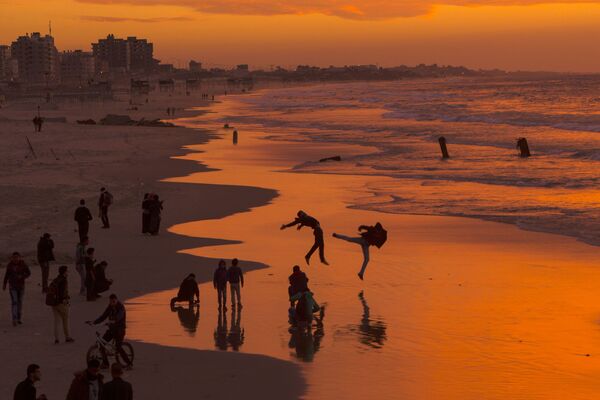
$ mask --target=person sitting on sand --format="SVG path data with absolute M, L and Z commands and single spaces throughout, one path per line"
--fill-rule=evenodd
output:
M 97 297 L 99 294 L 109 290 L 114 280 L 106 278 L 106 269 L 108 265 L 107 261 L 103 261 L 96 265 L 94 270 L 95 274 L 95 292 Z
M 369 247 L 373 245 L 379 248 L 387 241 L 387 232 L 378 221 L 375 226 L 360 225 L 358 229 L 360 236 L 358 237 L 350 237 L 335 233 L 333 233 L 333 237 L 339 239 L 358 244 L 361 246 L 363 253 L 363 263 L 360 271 L 358 275 L 361 280 L 363 280 L 365 271 L 370 259 Z
M 304 211 L 300 210 L 297 214 L 297 217 L 290 223 L 281 225 L 281 230 L 297 225 L 298 230 L 305 226 L 312 228 L 315 239 L 314 244 L 305 257 L 307 264 L 310 264 L 310 259 L 313 253 L 318 249 L 321 262 L 326 265 L 329 265 L 325 258 L 324 251 L 324 242 L 323 231 L 318 220 L 308 215 Z
M 314 298 L 313 293 L 309 290 L 295 294 L 291 299 L 291 300 L 297 303 L 295 307 L 290 309 L 290 316 L 293 322 L 300 328 L 306 328 L 311 326 L 313 319 L 313 314 L 321 311 L 320 316 L 320 320 L 324 315 L 324 311 L 318 304 Z
M 170 304 L 172 309 L 177 302 L 189 302 L 190 306 L 194 304 L 195 300 L 199 304 L 199 289 L 198 284 L 196 280 L 195 274 L 191 273 L 183 280 L 180 286 L 177 296 L 172 298 Z
M 290 286 L 288 288 L 288 292 L 290 300 L 290 306 L 293 307 L 295 301 L 292 301 L 292 298 L 297 294 L 308 290 L 308 279 L 305 273 L 301 271 L 300 267 L 296 264 L 293 268 L 293 272 L 288 278 Z

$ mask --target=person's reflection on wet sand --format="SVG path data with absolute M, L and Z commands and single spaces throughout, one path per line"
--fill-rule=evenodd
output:
M 215 347 L 221 350 L 226 351 L 228 347 L 228 340 L 227 317 L 227 313 L 223 309 L 219 309 L 218 316 L 217 326 L 214 332 Z
M 360 342 L 372 348 L 379 348 L 383 347 L 384 343 L 387 339 L 386 332 L 386 324 L 380 319 L 371 320 L 370 309 L 362 290 L 358 295 L 360 301 L 363 307 L 363 312 L 361 322 L 358 326 L 360 331 L 359 338 Z
M 194 336 L 199 324 L 200 313 L 199 310 L 199 304 L 189 305 L 185 307 L 181 306 L 171 306 L 171 311 L 177 313 L 179 320 L 184 330 L 190 334 L 190 336 Z
M 317 353 L 320 348 L 321 341 L 324 336 L 324 323 L 323 325 L 324 312 L 323 307 L 320 316 L 315 318 L 315 324 L 304 328 L 293 325 L 289 327 L 290 339 L 288 345 L 289 349 L 295 349 L 295 356 L 299 359 L 305 362 L 312 362 L 316 353 Z
M 245 332 L 241 325 L 241 315 L 242 311 L 234 308 L 232 310 L 231 322 L 231 326 L 227 337 L 227 341 L 233 351 L 238 351 L 244 342 L 244 336 Z

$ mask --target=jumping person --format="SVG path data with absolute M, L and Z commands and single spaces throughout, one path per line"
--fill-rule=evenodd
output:
M 290 223 L 284 224 L 279 228 L 282 230 L 297 225 L 298 230 L 305 226 L 312 228 L 315 239 L 314 244 L 305 257 L 306 263 L 310 265 L 310 259 L 313 253 L 318 249 L 321 262 L 326 265 L 329 265 L 325 258 L 324 251 L 324 242 L 323 231 L 318 220 L 308 215 L 304 211 L 300 210 L 297 214 L 297 217 Z
M 50 262 L 55 260 L 53 252 L 54 247 L 54 243 L 49 233 L 45 233 L 38 242 L 37 247 L 37 256 L 38 262 L 41 268 L 42 282 L 42 292 L 46 293 L 48 288 L 48 284 L 49 270 Z
M 103 340 L 109 342 L 114 339 L 116 348 L 126 365 L 126 369 L 131 369 L 132 365 L 127 354 L 122 348 L 122 344 L 124 340 L 126 332 L 126 311 L 124 305 L 120 302 L 115 294 L 111 294 L 109 298 L 109 304 L 103 313 L 95 321 L 85 321 L 90 325 L 97 325 L 108 319 L 109 328 L 103 336 Z M 103 360 L 102 368 L 108 368 L 108 359 L 105 348 L 101 347 L 100 349 L 102 354 Z
M 8 283 L 11 300 L 11 310 L 13 327 L 19 324 L 22 324 L 22 310 L 25 287 L 25 281 L 31 274 L 29 268 L 22 259 L 20 254 L 18 252 L 14 252 L 11 257 L 10 261 L 7 265 L 3 282 L 3 289 L 5 291 Z
M 106 229 L 110 228 L 110 224 L 108 216 L 108 209 L 113 202 L 113 198 L 112 194 L 107 191 L 106 188 L 102 187 L 101 192 L 98 203 L 100 215 L 103 224 L 102 229 Z
M 373 245 L 379 248 L 387 241 L 387 232 L 378 221 L 374 226 L 370 226 L 362 225 L 357 228 L 361 236 L 357 237 L 350 237 L 335 233 L 333 233 L 333 237 L 353 243 L 359 244 L 361 246 L 363 253 L 363 263 L 360 271 L 358 275 L 361 280 L 363 280 L 365 271 L 370 260 L 369 247 Z
M 227 276 L 230 288 L 231 294 L 231 300 L 232 308 L 234 308 L 236 304 L 236 298 L 237 300 L 237 305 L 240 310 L 242 308 L 241 299 L 240 286 L 243 287 L 244 285 L 244 280 L 243 273 L 241 269 L 238 265 L 238 260 L 239 259 L 235 258 L 232 260 L 232 264 L 227 271 Z
M 89 228 L 89 221 L 93 219 L 90 211 L 85 205 L 85 200 L 81 198 L 79 207 L 75 210 L 74 219 L 78 225 L 78 231 L 80 242 L 83 242 L 83 239 L 88 236 Z
M 226 302 L 227 295 L 226 290 L 228 279 L 227 273 L 226 264 L 224 260 L 220 260 L 217 268 L 214 273 L 213 280 L 213 287 L 217 290 L 218 300 L 218 306 L 219 310 L 224 309 L 222 310 L 227 311 Z
M 191 273 L 183 280 L 180 286 L 177 296 L 172 298 L 170 302 L 171 308 L 173 308 L 177 302 L 189 302 L 191 307 L 194 303 L 194 298 L 199 304 L 199 289 L 198 284 L 196 280 L 195 274 Z

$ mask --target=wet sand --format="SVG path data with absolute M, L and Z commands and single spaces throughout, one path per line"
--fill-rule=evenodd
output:
M 90 304 L 77 295 L 78 278 L 73 265 L 73 254 L 78 235 L 74 230 L 73 213 L 80 197 L 86 198 L 94 216 L 90 230 L 91 246 L 96 247 L 97 260 L 108 260 L 108 276 L 116 281 L 111 289 L 124 300 L 177 285 L 188 272 L 195 271 L 200 281 L 210 281 L 214 260 L 177 253 L 180 249 L 224 242 L 218 239 L 191 238 L 163 231 L 159 237 L 141 236 L 141 198 L 145 191 L 156 191 L 165 202 L 162 227 L 200 219 L 220 218 L 267 203 L 277 194 L 272 190 L 215 184 L 197 185 L 159 181 L 164 177 L 181 176 L 208 169 L 200 163 L 174 160 L 169 157 L 189 153 L 180 149 L 185 144 L 207 142 L 211 132 L 178 128 L 117 127 L 75 125 L 71 119 L 87 116 L 97 117 L 107 112 L 125 113 L 126 103 L 114 103 L 86 109 L 67 105 L 43 113 L 49 116 L 69 115 L 70 123 L 48 123 L 41 134 L 33 135 L 28 110 L 18 107 L 6 107 L 0 111 L 0 136 L 6 145 L 2 150 L 2 193 L 4 230 L 0 252 L 3 256 L 15 250 L 23 253 L 33 275 L 27 282 L 24 309 L 24 325 L 14 328 L 10 324 L 8 292 L 1 293 L 0 304 L 4 317 L 0 319 L 0 355 L 4 368 L 0 378 L 0 399 L 11 398 L 15 385 L 23 379 L 26 366 L 34 362 L 41 365 L 43 376 L 37 393 L 45 393 L 49 399 L 65 398 L 74 372 L 84 369 L 86 351 L 94 340 L 94 330 L 82 322 L 99 316 L 106 305 L 106 297 Z M 146 399 L 185 398 L 192 395 L 202 398 L 239 398 L 245 396 L 278 399 L 300 397 L 305 387 L 298 367 L 289 362 L 263 356 L 185 350 L 159 345 L 134 342 L 136 357 L 135 368 L 125 376 L 134 386 L 136 397 Z M 35 248 L 38 238 L 46 231 L 53 233 L 57 262 L 51 265 L 51 278 L 56 275 L 57 264 L 70 265 L 71 328 L 75 343 L 54 345 L 52 315 L 41 294 L 39 268 L 35 260 Z M 111 230 L 101 230 L 95 207 L 99 186 L 107 186 L 116 198 L 110 212 Z M 168 104 L 153 103 L 133 116 L 161 117 Z M 38 154 L 36 159 L 27 156 L 24 135 L 30 135 Z M 199 109 L 184 115 L 198 115 L 204 111 Z M 253 262 L 251 269 L 265 267 Z M 54 157 L 49 148 L 53 148 L 59 157 Z
M 459 218 L 386 214 L 349 208 L 357 198 L 368 196 L 365 188 L 378 177 L 298 174 L 288 170 L 296 164 L 335 154 L 345 155 L 368 152 L 373 149 L 345 145 L 271 141 L 256 127 L 239 125 L 239 144 L 232 145 L 231 131 L 220 131 L 222 138 L 191 148 L 205 152 L 186 155 L 218 170 L 170 180 L 177 182 L 252 186 L 276 189 L 280 194 L 270 204 L 230 216 L 175 225 L 169 231 L 189 237 L 225 239 L 234 243 L 189 248 L 183 253 L 212 258 L 237 258 L 264 263 L 271 267 L 248 273 L 242 294 L 244 306 L 241 314 L 228 312 L 226 322 L 218 317 L 215 294 L 211 284 L 202 285 L 200 315 L 182 309 L 171 313 L 167 303 L 175 288 L 132 299 L 130 335 L 144 342 L 193 349 L 221 348 L 297 361 L 308 383 L 305 399 L 340 398 L 549 399 L 554 398 L 593 399 L 599 391 L 600 358 L 596 351 L 600 343 L 597 248 L 557 235 L 527 232 L 510 225 Z M 287 277 L 296 262 L 307 272 L 317 300 L 327 305 L 323 329 L 314 329 L 312 336 L 299 336 L 287 330 Z M 372 260 L 363 283 L 356 277 L 362 257 L 357 246 L 330 238 L 332 231 L 352 235 L 359 224 L 381 221 L 389 232 L 389 242 L 380 250 L 372 249 Z M 299 208 L 320 219 L 325 231 L 327 256 L 332 266 L 323 266 L 314 255 L 311 266 L 304 266 L 303 256 L 313 241 L 309 229 L 279 231 L 280 223 L 289 222 Z M 188 126 L 223 124 L 223 116 L 235 112 L 235 101 L 231 100 L 216 107 L 217 114 L 205 122 L 180 121 Z

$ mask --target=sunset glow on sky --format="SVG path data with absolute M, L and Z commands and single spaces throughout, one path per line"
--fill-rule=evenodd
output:
M 208 66 L 227 66 L 239 63 L 248 63 L 253 67 L 267 68 L 272 65 L 293 66 L 300 64 L 320 65 L 369 64 L 390 65 L 428 63 L 451 64 L 479 68 L 600 72 L 598 45 L 600 37 L 600 2 L 574 3 L 527 0 L 446 0 L 428 1 L 406 0 L 295 0 L 280 2 L 264 0 L 0 0 L 0 44 L 9 44 L 16 36 L 35 31 L 47 32 L 50 19 L 58 50 L 90 49 L 90 43 L 110 33 L 120 36 L 135 36 L 147 38 L 155 43 L 155 57 L 182 67 L 191 59 L 202 61 Z

